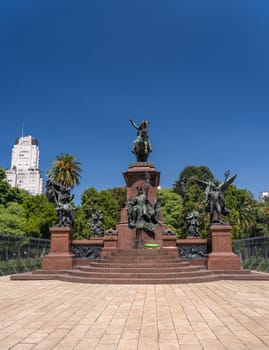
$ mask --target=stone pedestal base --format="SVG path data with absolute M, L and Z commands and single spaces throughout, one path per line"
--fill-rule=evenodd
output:
M 105 256 L 112 255 L 110 254 L 117 251 L 118 241 L 118 237 L 116 236 L 104 236 L 103 239 L 103 246 L 102 255 Z
M 210 234 L 209 241 L 212 248 L 212 252 L 208 256 L 208 270 L 240 270 L 241 268 L 240 260 L 238 256 L 232 252 L 231 231 L 232 227 L 229 225 L 212 225 L 210 228 Z
M 147 175 L 151 176 L 150 177 L 150 187 L 148 195 L 148 199 L 152 204 L 157 198 L 156 192 L 159 185 L 160 177 L 160 172 L 155 170 L 153 163 L 143 162 L 135 162 L 130 165 L 127 171 L 123 173 L 124 178 L 127 186 L 127 199 L 135 197 L 137 194 L 137 186 L 141 186 L 145 189 Z
M 117 225 L 116 229 L 118 233 L 118 248 L 124 250 L 129 249 L 133 249 L 135 248 L 135 244 L 136 234 L 135 229 L 131 229 L 128 227 L 128 223 L 121 223 Z M 161 248 L 163 244 L 162 237 L 162 233 L 164 229 L 162 225 L 158 225 L 155 231 L 155 235 L 151 234 L 153 235 L 147 233 L 143 231 L 141 234 L 141 238 L 143 245 L 147 243 L 154 243 L 159 244 Z
M 42 270 L 69 270 L 73 268 L 73 255 L 70 253 L 61 253 L 63 254 L 57 253 L 49 253 L 49 255 L 48 255 L 43 258 L 42 265 Z
M 71 243 L 72 239 L 73 229 L 69 227 L 53 227 L 49 229 L 51 233 L 51 238 L 50 253 L 43 258 L 42 265 L 42 270 L 57 270 L 72 269 L 73 265 L 73 259 L 74 257 L 71 252 Z
M 140 187 L 145 188 L 147 184 L 146 181 L 148 175 L 150 179 L 150 186 L 148 194 L 148 199 L 150 203 L 154 204 L 157 199 L 157 189 L 159 185 L 160 176 L 160 172 L 156 171 L 152 163 L 144 162 L 135 162 L 130 165 L 127 171 L 123 173 L 124 178 L 127 186 L 126 188 L 127 192 L 127 200 L 134 199 L 137 195 L 137 188 Z M 128 228 L 128 213 L 127 206 L 121 210 L 121 219 L 119 224 L 117 225 L 116 230 L 118 233 L 118 249 L 134 249 L 136 246 L 136 230 Z M 155 234 L 150 234 L 146 232 L 142 231 L 141 238 L 142 242 L 142 246 L 147 243 L 153 243 L 160 244 L 160 247 L 162 247 L 162 234 L 166 227 L 161 223 L 157 225 L 155 230 Z
M 127 223 L 121 223 L 117 225 L 116 230 L 118 234 L 118 248 L 122 250 L 131 249 L 135 248 L 134 247 L 135 241 L 135 231 L 129 228 Z
M 165 236 L 166 235 L 162 236 L 163 244 L 163 250 L 167 252 L 169 255 L 178 256 L 178 249 L 176 243 L 176 235 L 171 235 Z
M 240 261 L 237 255 L 233 253 L 210 253 L 208 257 L 208 270 L 240 270 L 241 266 Z

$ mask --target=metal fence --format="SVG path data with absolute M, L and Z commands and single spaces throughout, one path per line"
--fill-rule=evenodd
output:
M 49 253 L 50 244 L 50 240 L 30 237 L 0 234 L 0 276 L 8 275 L 23 272 L 33 271 L 40 268 L 43 257 Z M 248 269 L 266 272 L 269 272 L 269 236 L 263 236 L 261 237 L 256 237 L 237 240 L 233 240 L 233 251 L 239 255 L 243 268 Z
M 17 273 L 24 272 L 32 271 L 41 267 L 42 258 L 49 252 L 50 240 L 28 237 L 21 236 L 0 234 L 0 276 L 8 275 Z
M 233 251 L 239 255 L 243 268 L 248 269 L 266 272 L 269 272 L 269 236 L 261 236 L 263 237 L 245 238 L 247 239 L 235 240 L 233 242 Z

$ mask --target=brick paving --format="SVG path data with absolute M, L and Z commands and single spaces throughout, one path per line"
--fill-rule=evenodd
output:
M 256 350 L 269 348 L 269 281 L 221 281 L 205 283 L 158 285 L 105 285 L 72 283 L 56 281 L 12 281 L 7 277 L 0 277 L 0 350 L 10 349 L 15 350 L 51 350 L 177 350 L 198 350 L 203 349 L 216 350 L 231 349 L 235 350 L 244 349 Z

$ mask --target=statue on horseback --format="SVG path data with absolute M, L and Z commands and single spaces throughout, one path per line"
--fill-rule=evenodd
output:
M 135 124 L 135 123 L 131 118 L 130 121 L 132 125 L 137 131 L 137 136 L 134 142 L 133 141 L 132 153 L 136 154 L 137 162 L 147 162 L 148 157 L 150 153 L 152 150 L 150 140 L 149 140 L 147 127 L 149 123 L 149 122 L 145 120 L 141 122 L 139 126 Z

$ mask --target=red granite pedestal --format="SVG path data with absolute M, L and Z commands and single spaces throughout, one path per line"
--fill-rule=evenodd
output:
M 209 242 L 212 248 L 212 252 L 208 256 L 208 270 L 240 270 L 241 266 L 239 257 L 234 253 L 232 251 L 231 233 L 232 227 L 229 225 L 211 225 L 210 228 Z
M 42 265 L 42 270 L 59 270 L 72 269 L 73 265 L 73 255 L 71 252 L 71 244 L 73 232 L 73 228 L 67 227 L 50 227 L 51 236 L 50 251 L 48 255 L 43 258 Z
M 176 235 L 163 235 L 162 240 L 163 238 L 163 250 L 167 252 L 170 255 L 177 256 L 179 255 L 177 246 L 176 241 L 177 243 Z
M 116 236 L 112 236 L 108 235 L 103 237 L 103 246 L 102 255 L 104 256 L 108 256 L 112 253 L 117 251 L 118 241 L 118 237 Z
M 130 165 L 127 171 L 123 173 L 127 188 L 127 200 L 133 198 L 137 196 L 137 187 L 139 186 L 146 187 L 146 175 L 148 174 L 150 178 L 150 186 L 148 196 L 149 202 L 154 203 L 157 198 L 157 189 L 159 185 L 160 177 L 160 172 L 154 168 L 153 164 L 146 162 L 135 162 Z M 135 229 L 130 229 L 128 226 L 128 214 L 127 207 L 122 209 L 120 223 L 117 225 L 116 230 L 118 233 L 118 249 L 133 249 L 135 242 Z M 143 244 L 148 243 L 159 243 L 161 248 L 163 246 L 162 235 L 166 228 L 161 222 L 156 228 L 154 237 L 143 231 L 141 237 Z

